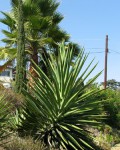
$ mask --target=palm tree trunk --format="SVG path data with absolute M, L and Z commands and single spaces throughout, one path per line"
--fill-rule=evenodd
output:
M 30 57 L 31 57 L 31 60 L 30 60 L 30 69 L 29 69 L 29 72 L 30 72 L 31 76 L 29 77 L 29 79 L 28 79 L 29 81 L 28 81 L 28 84 L 30 87 L 33 86 L 34 83 L 33 82 L 32 76 L 36 78 L 38 77 L 37 73 L 35 72 L 34 68 L 35 69 L 35 64 L 38 65 L 38 51 L 37 51 L 37 46 L 36 43 L 32 43 L 32 45 L 31 46 L 32 48 L 31 48 L 31 52 L 33 53 L 31 55 Z M 33 62 L 35 62 L 33 63 Z M 34 63 L 36 63 L 34 64 Z
M 29 87 L 32 87 L 34 84 L 32 77 L 38 78 L 38 74 L 36 73 L 34 69 L 35 69 L 36 65 L 35 67 L 35 63 L 37 65 L 39 65 L 38 58 L 37 44 L 35 43 L 33 43 L 31 47 L 32 47 L 31 50 L 32 54 L 31 55 L 30 67 L 29 71 L 32 76 L 29 77 L 29 82 L 28 83 Z M 42 48 L 42 53 L 41 53 L 43 60 L 41 62 L 41 66 L 40 66 L 43 72 L 47 75 L 48 75 L 48 71 L 47 67 L 44 62 L 44 60 L 47 64 L 47 60 L 49 56 L 47 53 L 45 48 Z

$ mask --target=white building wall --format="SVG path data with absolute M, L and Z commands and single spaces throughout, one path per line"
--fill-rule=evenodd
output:
M 11 81 L 13 80 L 12 69 L 13 68 L 9 68 L 5 69 L 5 71 L 9 71 L 10 72 L 9 76 L 0 76 L 0 80 L 4 87 L 6 88 L 10 88 L 11 86 Z

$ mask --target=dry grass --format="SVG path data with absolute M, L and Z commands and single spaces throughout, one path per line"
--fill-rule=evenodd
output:
M 11 111 L 13 112 L 17 109 L 15 108 L 19 108 L 24 100 L 24 99 L 23 95 L 18 94 L 13 91 L 14 90 L 8 89 L 2 88 L 4 89 L 0 89 L 0 95 L 4 95 L 5 97 L 5 99 L 6 101 L 11 103 L 12 104 L 12 108 Z
M 11 136 L 10 138 L 5 141 L 9 140 L 9 142 L 3 145 L 3 149 L 2 146 L 0 150 L 47 150 L 47 149 L 44 144 L 40 141 L 34 141 L 31 137 L 21 138 L 17 136 Z

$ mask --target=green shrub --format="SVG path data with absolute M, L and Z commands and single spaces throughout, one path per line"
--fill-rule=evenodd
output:
M 0 141 L 1 141 L 11 133 L 11 129 L 15 131 L 15 127 L 18 128 L 15 126 L 18 122 L 16 124 L 15 120 L 16 118 L 17 120 L 17 116 L 15 119 L 15 113 L 17 112 L 17 109 L 19 109 L 23 100 L 23 96 L 21 95 L 19 95 L 15 93 L 10 89 L 7 89 L 4 88 L 0 89 Z
M 90 98 L 94 100 L 97 99 L 102 101 L 103 103 L 103 108 L 106 113 L 107 117 L 104 121 L 104 122 L 112 127 L 119 129 L 120 129 L 120 91 L 109 89 L 105 89 L 107 90 L 103 90 L 102 92 L 92 95 Z M 92 89 L 94 90 L 99 88 L 100 87 L 96 86 L 98 84 L 92 84 L 92 86 L 91 84 L 87 90 L 88 91 Z
M 26 97 L 26 102 L 23 108 L 23 113 L 24 117 L 20 119 L 22 119 L 21 125 L 19 127 L 19 132 L 26 134 L 30 134 L 35 137 L 39 138 L 42 140 L 50 147 L 62 149 L 63 148 L 71 150 L 74 149 L 99 149 L 93 142 L 92 138 L 87 130 L 87 126 L 96 126 L 100 125 L 100 121 L 103 117 L 102 112 L 101 114 L 102 108 L 102 103 L 98 100 L 93 100 L 89 98 L 94 94 L 99 92 L 98 90 L 94 90 L 87 92 L 85 90 L 89 85 L 92 82 L 98 77 L 100 73 L 93 78 L 89 83 L 85 85 L 83 84 L 86 79 L 96 66 L 96 64 L 91 70 L 90 68 L 92 61 L 85 70 L 83 66 L 88 56 L 84 54 L 83 49 L 78 56 L 74 61 L 73 65 L 71 67 L 73 49 L 66 48 L 62 43 L 59 48 L 59 54 L 56 59 L 52 54 L 46 65 L 49 70 L 49 76 L 46 76 L 42 70 L 37 65 L 35 70 L 39 77 L 38 79 L 33 78 L 34 82 L 33 86 L 30 89 L 30 93 L 24 89 L 24 94 Z
M 110 125 L 112 127 L 120 129 L 120 92 L 118 91 L 116 91 L 109 89 L 105 91 L 104 92 L 104 93 L 106 96 L 107 101 L 104 102 L 104 109 L 106 112 L 108 116 L 107 121 L 106 119 L 106 123 Z

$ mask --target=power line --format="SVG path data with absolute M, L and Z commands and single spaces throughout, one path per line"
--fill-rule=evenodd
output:
M 84 48 L 87 49 L 105 49 L 103 48 Z
M 104 51 L 101 51 L 97 52 L 89 52 L 89 54 L 100 53 L 104 53 Z
M 120 52 L 112 49 L 107 49 L 110 51 L 107 53 L 115 53 L 120 54 Z M 89 54 L 96 53 L 104 53 L 104 51 L 97 51 L 99 52 L 95 51 L 90 51 Z M 103 48 L 85 48 L 85 50 L 88 49 L 105 49 Z
M 112 51 L 118 54 L 120 54 L 120 52 L 110 49 L 110 51 Z
M 104 51 L 94 52 L 96 51 L 92 52 L 94 51 L 87 52 L 90 54 L 97 54 L 104 53 Z M 108 53 L 110 54 L 113 53 L 111 54 L 115 53 L 120 54 L 120 52 L 115 51 L 111 50 L 110 49 Z
M 90 54 L 103 54 L 104 52 L 105 51 L 101 51 L 97 52 L 87 52 Z M 116 51 L 110 51 L 107 53 L 111 54 L 116 53 L 118 55 L 120 55 L 120 53 Z

